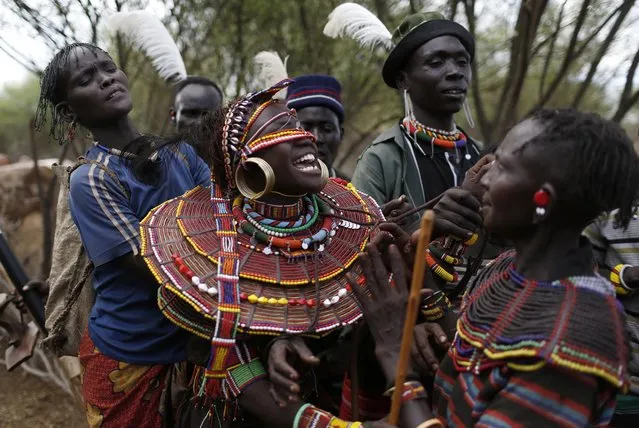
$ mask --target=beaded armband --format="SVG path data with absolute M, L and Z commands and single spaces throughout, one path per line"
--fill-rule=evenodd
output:
M 440 290 L 428 296 L 423 300 L 421 310 L 426 321 L 433 322 L 437 321 L 444 317 L 444 316 L 448 310 L 452 309 L 452 304 L 444 293 Z
M 630 267 L 630 265 L 618 264 L 611 270 L 609 278 L 613 284 L 617 295 L 627 295 L 635 291 L 626 285 L 623 279 L 623 274 L 626 268 Z
M 459 266 L 465 263 L 464 255 L 468 247 L 474 244 L 478 238 L 478 234 L 473 234 L 470 238 L 464 241 L 451 237 L 437 240 L 430 244 L 426 254 L 426 260 L 427 264 L 434 274 L 445 281 L 454 283 L 458 281 L 458 275 L 455 270 L 455 266 Z
M 413 400 L 419 399 L 423 399 L 427 398 L 426 391 L 422 384 L 417 381 L 408 381 L 403 384 L 403 390 L 401 398 L 402 404 Z M 396 387 L 393 387 L 385 391 L 383 395 L 386 396 L 391 397 Z
M 316 407 L 310 404 L 304 404 L 298 411 L 294 421 L 293 428 L 362 428 L 363 426 L 361 422 L 351 422 L 343 420 L 334 416 L 330 413 Z
M 264 367 L 259 359 L 255 359 L 247 363 L 237 365 L 228 369 L 227 368 L 226 382 L 233 396 L 237 397 L 250 385 L 260 379 L 265 378 L 267 374 Z

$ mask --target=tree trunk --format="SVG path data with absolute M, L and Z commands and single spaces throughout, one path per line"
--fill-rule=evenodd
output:
M 515 29 L 515 35 L 512 40 L 511 45 L 510 64 L 507 76 L 498 107 L 498 113 L 493 126 L 494 132 L 490 135 L 493 139 L 502 137 L 506 131 L 514 122 L 517 116 L 517 109 L 522 89 L 527 73 L 530 61 L 530 53 L 537 33 L 541 18 L 548 4 L 548 0 L 522 0 Z

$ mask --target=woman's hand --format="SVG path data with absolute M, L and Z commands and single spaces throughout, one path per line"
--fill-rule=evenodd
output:
M 480 203 L 474 195 L 469 191 L 462 188 L 450 188 L 444 192 L 444 194 L 434 207 L 435 219 L 433 230 L 433 238 L 436 238 L 450 235 L 461 239 L 465 239 L 469 238 L 482 226 L 483 222 L 480 212 Z M 419 236 L 417 231 L 413 238 Z
M 417 372 L 427 376 L 431 376 L 435 374 L 439 366 L 440 359 L 437 357 L 434 346 L 440 351 L 445 351 L 449 348 L 451 344 L 442 327 L 436 323 L 426 322 L 415 326 L 414 337 L 414 341 L 411 350 L 411 355 L 412 361 Z
M 390 201 L 384 204 L 380 207 L 383 214 L 387 221 L 392 223 L 396 223 L 400 225 L 405 225 L 410 216 L 402 218 L 397 223 L 395 219 L 405 213 L 411 210 L 414 207 L 408 202 L 408 198 L 404 195 Z
M 488 154 L 483 157 L 472 167 L 467 171 L 463 182 L 461 188 L 470 192 L 477 200 L 482 201 L 484 190 L 480 183 L 481 179 L 491 167 L 495 158 L 494 154 Z
M 292 367 L 292 362 L 300 362 L 310 365 L 318 365 L 320 361 L 311 351 L 307 346 L 301 337 L 284 337 L 275 341 L 271 347 L 268 356 L 268 367 L 269 377 L 272 384 L 269 391 L 271 395 L 280 407 L 285 407 L 288 402 L 294 402 L 298 401 L 298 395 L 301 389 L 297 382 L 300 378 L 299 373 Z
M 391 244 L 386 247 L 386 257 L 390 265 L 394 284 L 389 283 L 389 272 L 385 265 L 381 254 L 375 242 L 371 242 L 359 257 L 367 287 L 370 292 L 370 297 L 349 272 L 347 278 L 355 295 L 359 302 L 366 321 L 376 344 L 375 352 L 388 381 L 394 379 L 395 371 L 399 356 L 402 332 L 404 324 L 408 294 L 407 274 L 401 252 L 396 244 Z

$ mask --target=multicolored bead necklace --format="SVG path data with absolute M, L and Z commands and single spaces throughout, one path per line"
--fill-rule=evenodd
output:
M 312 245 L 316 245 L 316 250 L 322 252 L 325 248 L 325 241 L 335 235 L 338 224 L 332 216 L 333 212 L 332 208 L 320 199 L 312 196 L 312 200 L 316 207 L 313 215 L 307 223 L 296 227 L 274 227 L 269 224 L 276 221 L 262 217 L 261 221 L 255 220 L 242 209 L 244 198 L 239 196 L 234 202 L 232 210 L 238 226 L 238 231 L 252 236 L 266 246 L 260 251 L 267 255 L 273 254 L 271 247 L 288 250 L 308 250 Z M 320 214 L 324 217 L 320 229 L 309 237 L 303 238 L 295 238 L 289 237 L 295 233 L 306 230 L 314 225 Z
M 243 211 L 248 221 L 259 229 L 263 227 L 265 232 L 272 232 L 281 234 L 276 236 L 284 236 L 292 234 L 299 231 L 306 230 L 314 224 L 319 214 L 317 199 L 315 196 L 303 198 L 307 208 L 305 214 L 300 215 L 297 221 L 274 218 L 270 218 L 255 211 L 249 201 L 245 200 L 243 208 Z
M 460 130 L 450 131 L 435 130 L 422 124 L 415 119 L 407 117 L 402 120 L 402 125 L 408 133 L 415 136 L 418 140 L 428 144 L 433 144 L 440 147 L 447 148 L 461 148 L 465 146 L 467 142 L 467 138 Z

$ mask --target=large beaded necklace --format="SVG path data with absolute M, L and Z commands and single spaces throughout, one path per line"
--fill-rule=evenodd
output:
M 319 197 L 313 195 L 305 200 L 307 204 L 306 214 L 301 216 L 295 222 L 291 221 L 271 219 L 264 216 L 251 209 L 250 203 L 240 196 L 233 203 L 233 213 L 238 228 L 238 232 L 247 234 L 263 245 L 261 252 L 266 255 L 276 254 L 280 256 L 281 252 L 274 251 L 272 247 L 289 252 L 297 250 L 310 250 L 312 245 L 317 251 L 322 252 L 331 237 L 335 235 L 338 224 L 333 217 L 333 209 Z M 302 238 L 292 236 L 297 233 L 306 231 L 315 225 L 321 214 L 323 218 L 320 229 L 314 233 L 307 232 L 310 236 Z

